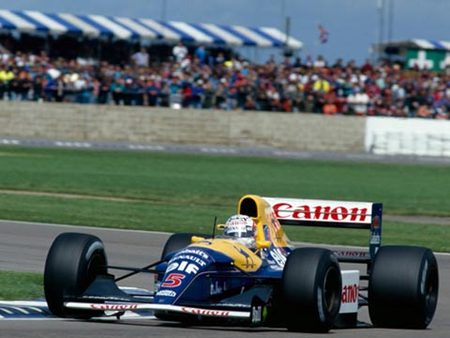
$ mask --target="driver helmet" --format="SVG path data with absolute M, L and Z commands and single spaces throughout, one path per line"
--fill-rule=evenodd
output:
M 249 216 L 237 214 L 230 217 L 226 222 L 224 228 L 224 235 L 232 238 L 249 248 L 255 248 L 255 239 L 256 225 L 252 218 L 249 217 Z

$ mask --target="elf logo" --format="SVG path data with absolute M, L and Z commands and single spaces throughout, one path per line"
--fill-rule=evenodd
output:
M 166 273 L 176 270 L 177 271 L 185 272 L 187 274 L 195 274 L 199 271 L 199 267 L 195 264 L 187 261 L 183 261 L 179 262 L 174 262 L 169 265 L 166 271 Z

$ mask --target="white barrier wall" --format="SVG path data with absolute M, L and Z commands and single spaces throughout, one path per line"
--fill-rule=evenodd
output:
M 8 102 L 0 101 L 0 137 L 8 137 L 76 141 L 119 141 L 139 143 L 175 143 L 254 147 L 271 147 L 287 150 L 300 150 L 357 153 L 367 152 L 376 154 L 407 155 L 450 156 L 450 121 L 417 119 L 403 119 L 383 117 L 331 116 L 302 113 L 292 114 L 280 113 L 204 110 L 177 110 L 158 108 L 112 106 L 22 102 Z
M 74 141 L 111 141 L 141 143 L 199 144 L 248 147 L 270 147 L 288 150 L 330 151 L 359 153 L 364 152 L 364 142 L 365 120 L 359 117 L 325 116 L 320 114 L 232 111 L 184 109 L 180 110 L 161 108 L 103 105 L 83 105 L 59 103 L 7 102 L 0 101 L 0 136 L 9 137 Z
M 442 120 L 411 119 L 384 117 L 369 117 L 366 122 L 365 145 L 366 152 L 384 155 L 406 155 L 429 156 L 450 156 L 450 121 Z

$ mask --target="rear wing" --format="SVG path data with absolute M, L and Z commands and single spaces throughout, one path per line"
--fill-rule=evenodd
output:
M 382 209 L 382 203 L 322 200 L 304 199 L 282 198 L 262 197 L 271 206 L 274 215 L 282 225 L 289 225 L 342 228 L 370 229 L 369 253 L 371 257 L 374 257 L 381 243 Z

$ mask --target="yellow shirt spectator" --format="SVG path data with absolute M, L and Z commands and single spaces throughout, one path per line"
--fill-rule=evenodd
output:
M 319 79 L 315 81 L 313 85 L 313 90 L 316 92 L 328 93 L 330 90 L 330 84 L 327 80 L 321 79 Z
M 0 73 L 0 81 L 6 83 L 12 80 L 15 76 L 13 72 L 9 70 L 1 70 Z

